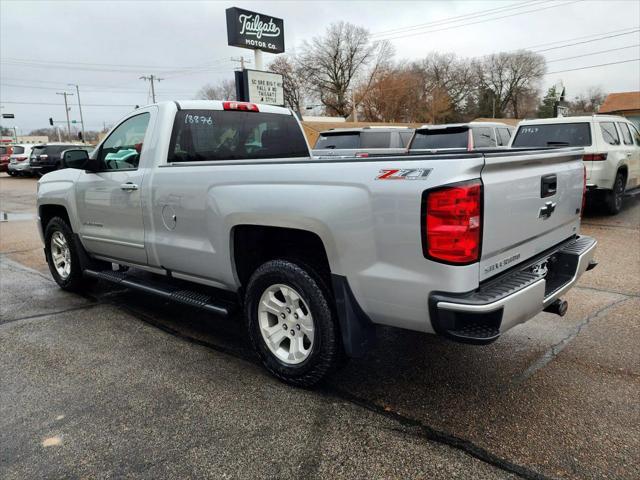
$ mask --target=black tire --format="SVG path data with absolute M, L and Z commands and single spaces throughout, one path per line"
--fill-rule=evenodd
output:
M 277 259 L 266 262 L 255 271 L 248 282 L 244 305 L 244 311 L 249 337 L 252 345 L 265 367 L 272 375 L 289 384 L 301 387 L 310 387 L 321 381 L 324 377 L 338 366 L 343 355 L 338 326 L 332 305 L 333 299 L 320 275 L 310 267 L 299 265 L 288 260 Z M 271 352 L 261 333 L 258 317 L 258 308 L 261 297 L 265 290 L 276 284 L 282 284 L 291 287 L 298 292 L 308 307 L 313 318 L 314 338 L 309 356 L 300 363 L 292 365 L 284 362 Z
M 9 176 L 13 177 L 16 176 L 16 173 L 12 171 L 8 170 L 7 172 Z
M 615 215 L 619 213 L 622 207 L 623 196 L 625 191 L 626 178 L 623 172 L 619 171 L 618 170 L 614 183 L 612 191 L 607 191 L 605 195 L 605 205 L 607 212 L 611 215 Z
M 45 254 L 49 269 L 55 281 L 62 289 L 72 291 L 83 291 L 88 284 L 83 277 L 82 266 L 74 240 L 72 229 L 62 217 L 53 217 L 48 223 L 45 229 Z M 66 241 L 69 249 L 69 255 L 70 273 L 65 279 L 58 273 L 52 257 L 52 237 L 56 232 L 60 232 Z

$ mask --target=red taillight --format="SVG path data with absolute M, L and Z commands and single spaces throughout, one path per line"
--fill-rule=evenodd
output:
M 231 110 L 250 111 L 259 112 L 258 106 L 255 104 L 246 102 L 226 101 L 223 104 L 223 110 Z
M 360 152 L 355 154 L 356 158 L 367 158 L 369 157 L 369 153 L 364 152 Z
M 27 157 L 23 157 L 25 156 L 21 157 L 16 157 L 14 158 L 18 161 L 22 161 L 27 159 Z
M 607 153 L 596 153 L 594 154 L 587 154 L 583 155 L 583 161 L 603 161 L 607 159 Z
M 583 190 L 582 205 L 580 215 L 581 218 L 583 214 L 586 206 L 586 194 L 587 190 L 586 186 L 587 178 L 586 166 L 584 164 L 583 167 Z
M 433 260 L 457 264 L 466 264 L 478 261 L 480 256 L 481 230 L 482 221 L 481 216 L 482 186 L 479 180 L 472 181 L 431 191 L 426 193 L 425 208 L 425 255 Z

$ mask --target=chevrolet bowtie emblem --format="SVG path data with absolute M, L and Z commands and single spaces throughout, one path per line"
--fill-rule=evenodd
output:
M 541 207 L 539 213 L 539 218 L 548 219 L 552 214 L 555 210 L 556 206 L 556 202 L 546 202 L 544 207 Z

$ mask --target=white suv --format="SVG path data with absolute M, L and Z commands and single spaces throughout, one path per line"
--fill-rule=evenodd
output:
M 582 116 L 529 120 L 521 122 L 510 144 L 511 148 L 528 147 L 583 147 L 585 152 L 584 157 L 587 187 L 591 195 L 598 194 L 603 201 L 609 213 L 616 214 L 621 210 L 622 198 L 626 191 L 640 187 L 640 132 L 636 126 L 624 117 L 605 115 Z

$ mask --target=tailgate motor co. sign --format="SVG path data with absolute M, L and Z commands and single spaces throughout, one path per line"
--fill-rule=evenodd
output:
M 284 40 L 284 31 L 283 20 L 278 18 L 241 9 L 236 7 L 226 9 L 228 44 L 232 46 L 264 51 L 271 53 L 281 53 L 285 51 Z
M 247 100 L 250 102 L 274 105 L 284 106 L 283 83 L 282 75 L 274 73 L 247 69 L 244 71 L 245 87 L 245 91 L 248 96 Z

